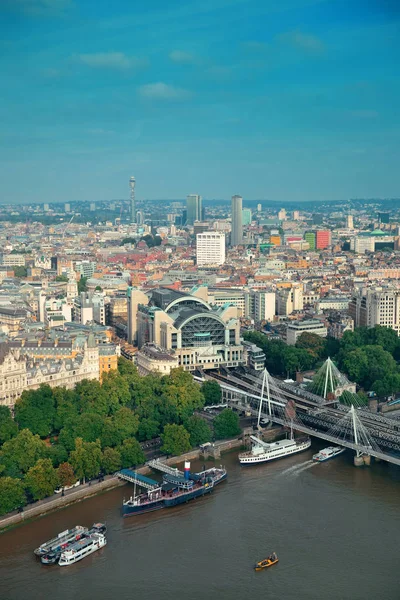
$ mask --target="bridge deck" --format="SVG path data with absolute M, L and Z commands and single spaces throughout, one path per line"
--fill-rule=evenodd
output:
M 135 481 L 138 485 L 147 489 L 155 489 L 161 485 L 156 481 L 138 473 L 132 469 L 127 468 L 125 469 L 121 469 L 118 474 L 118 477 L 127 481 L 134 483 Z

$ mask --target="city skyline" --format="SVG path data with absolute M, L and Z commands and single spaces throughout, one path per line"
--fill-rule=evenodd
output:
M 0 202 L 64 202 L 127 197 L 126 179 L 133 173 L 141 183 L 138 198 L 181 198 L 187 190 L 199 190 L 203 197 L 227 197 L 239 189 L 248 200 L 270 198 L 280 202 L 362 197 L 397 197 L 399 186 L 397 155 L 399 132 L 399 109 L 394 101 L 400 87 L 397 71 L 399 13 L 392 2 L 355 2 L 316 0 L 285 0 L 278 5 L 272 1 L 216 0 L 199 4 L 191 0 L 183 7 L 175 0 L 167 4 L 154 0 L 150 6 L 132 6 L 124 0 L 117 0 L 111 7 L 61 1 L 21 0 L 0 6 L 3 73 L 3 132 L 0 152 L 3 168 L 0 190 Z

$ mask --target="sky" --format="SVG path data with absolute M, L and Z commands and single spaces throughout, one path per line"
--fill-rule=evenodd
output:
M 129 197 L 129 177 L 134 174 L 138 199 L 177 199 L 196 192 L 206 198 L 228 198 L 235 193 L 249 199 L 299 201 L 400 196 L 400 1 L 388 0 L 112 0 L 0 0 L 0 62 L 2 77 L 0 111 L 0 202 L 94 201 Z

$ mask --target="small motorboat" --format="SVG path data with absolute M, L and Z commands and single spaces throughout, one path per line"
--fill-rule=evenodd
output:
M 254 568 L 257 571 L 259 571 L 272 566 L 276 564 L 279 560 L 276 554 L 272 553 L 268 558 L 261 561 L 257 562 Z
M 59 560 L 61 553 L 59 552 L 52 552 L 42 556 L 41 559 L 42 564 L 50 565 L 55 564 Z

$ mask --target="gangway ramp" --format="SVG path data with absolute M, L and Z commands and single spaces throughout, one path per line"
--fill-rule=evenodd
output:
M 118 477 L 132 483 L 136 483 L 140 486 L 146 489 L 151 490 L 158 488 L 161 485 L 156 481 L 144 476 L 138 473 L 132 469 L 126 468 L 118 472 Z
M 170 466 L 164 463 L 158 459 L 154 459 L 147 462 L 147 465 L 153 469 L 154 470 L 176 476 L 183 476 L 184 474 L 183 472 L 176 468 Z

